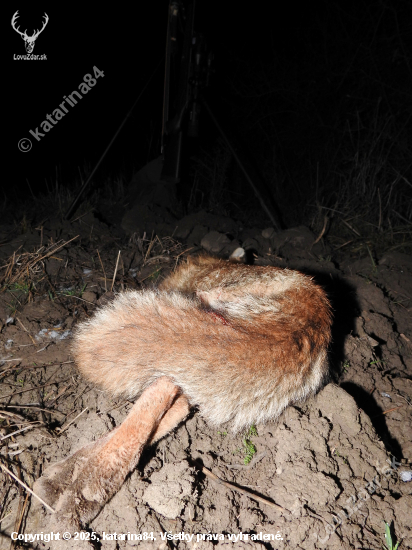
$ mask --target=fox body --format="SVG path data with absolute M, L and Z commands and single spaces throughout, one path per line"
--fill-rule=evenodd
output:
M 121 294 L 110 304 L 103 308 L 89 321 L 81 325 L 74 339 L 74 356 L 80 372 L 87 378 L 112 394 L 136 398 L 159 377 L 168 376 L 187 398 L 190 404 L 198 406 L 202 415 L 212 426 L 231 421 L 235 430 L 276 417 L 291 402 L 299 401 L 318 389 L 327 374 L 327 349 L 330 339 L 330 306 L 323 290 L 308 277 L 298 272 L 272 267 L 257 267 L 231 263 L 207 257 L 200 257 L 181 267 L 164 281 L 159 291 L 134 291 Z
M 182 265 L 161 284 L 159 290 L 132 291 L 121 294 L 78 327 L 73 343 L 73 352 L 79 370 L 86 378 L 115 396 L 121 395 L 137 400 L 123 423 L 113 431 L 60 462 L 49 467 L 35 485 L 35 490 L 55 511 L 51 523 L 51 529 L 77 531 L 93 519 L 107 501 L 121 486 L 126 476 L 136 465 L 145 446 L 161 438 L 184 419 L 192 406 L 197 406 L 205 419 L 212 425 L 230 422 L 234 430 L 277 417 L 288 404 L 302 400 L 320 387 L 328 373 L 327 350 L 330 341 L 331 313 L 329 302 L 323 290 L 308 277 L 298 272 L 274 267 L 253 267 L 200 256 Z

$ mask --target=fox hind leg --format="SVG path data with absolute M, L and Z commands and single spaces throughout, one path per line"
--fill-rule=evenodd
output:
M 180 422 L 187 414 L 189 407 L 186 397 L 178 395 L 180 390 L 168 377 L 161 377 L 146 389 L 134 405 L 129 414 L 120 426 L 94 443 L 83 448 L 63 461 L 51 466 L 35 484 L 34 491 L 55 508 L 54 524 L 59 526 L 59 530 L 76 531 L 89 522 L 96 516 L 104 505 L 120 488 L 129 472 L 135 468 L 143 450 L 147 444 L 158 440 Z

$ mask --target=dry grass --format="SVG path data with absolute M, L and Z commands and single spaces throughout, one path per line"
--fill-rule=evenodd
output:
M 24 281 L 26 283 L 38 278 L 44 272 L 44 260 L 51 256 L 77 238 L 77 236 L 67 241 L 61 241 L 40 247 L 34 252 L 22 252 L 16 251 L 0 269 L 0 271 L 5 271 L 0 278 L 0 287 L 7 287 L 15 283 Z

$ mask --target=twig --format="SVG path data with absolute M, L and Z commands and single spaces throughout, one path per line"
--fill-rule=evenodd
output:
M 15 421 L 17 422 L 13 425 L 20 425 L 26 423 L 30 423 L 24 417 L 16 413 L 10 412 L 4 410 L 0 410 L 0 418 L 8 419 L 17 419 L 21 421 L 19 422 Z
M 37 344 L 36 343 L 34 339 L 31 335 L 30 333 L 23 324 L 20 320 L 20 319 L 16 317 L 16 319 L 23 329 L 29 336 L 32 341 L 33 344 Z
M 180 258 L 181 255 L 182 257 L 182 255 L 187 253 L 196 248 L 198 247 L 191 247 L 189 248 L 188 248 L 179 253 L 176 257 L 176 259 Z
M 121 251 L 119 250 L 117 259 L 114 273 L 112 283 L 110 290 L 110 292 L 112 292 L 118 268 L 119 261 L 120 257 Z
M 66 242 L 51 244 L 43 255 L 41 255 L 43 247 L 40 247 L 37 252 L 31 253 L 23 253 L 16 258 L 16 250 L 8 263 L 0 269 L 6 269 L 6 274 L 2 277 L 1 282 L 6 282 L 6 284 L 10 285 L 17 281 L 21 276 L 27 272 L 28 275 L 33 271 L 36 265 L 46 258 L 55 253 L 78 237 L 76 236 Z M 19 265 L 19 267 L 13 277 L 13 269 L 15 265 Z
M 392 412 L 403 407 L 404 406 L 402 403 L 402 405 L 389 409 L 381 413 L 383 415 L 388 414 L 386 413 Z
M 352 240 L 350 240 L 335 248 L 335 251 L 340 249 L 341 248 L 342 248 L 353 242 L 353 238 Z
M 22 523 L 25 510 L 27 506 L 28 498 L 29 500 L 29 495 L 27 494 L 23 504 L 22 507 L 20 517 L 18 522 L 16 526 L 15 524 L 15 532 L 19 533 L 20 532 L 20 528 Z
M 0 467 L 13 478 L 25 489 L 43 504 L 47 509 L 53 513 L 55 513 L 55 510 L 51 507 L 42 499 L 35 493 L 22 481 L 12 472 L 1 463 L 0 462 Z
M 382 210 L 381 199 L 379 186 L 377 192 L 378 192 L 379 210 L 379 217 L 378 228 L 379 232 L 381 230 L 382 216 Z
M 104 275 L 105 289 L 106 294 L 107 292 L 106 275 L 105 271 L 100 255 L 99 250 L 97 250 L 98 255 L 99 259 L 102 269 Z
M 11 512 L 10 512 L 4 516 L 0 519 L 0 524 L 9 516 L 13 513 Z
M 373 269 L 373 273 L 374 271 L 376 275 L 377 269 L 377 267 L 373 257 L 370 249 L 368 245 L 366 245 L 368 252 L 372 263 Z
M 256 500 L 271 507 L 283 512 L 288 511 L 284 508 L 264 498 L 254 494 L 241 488 L 237 487 L 230 483 L 222 480 L 201 464 L 197 462 L 202 472 L 212 480 L 219 484 L 224 486 L 233 491 L 235 491 L 245 495 L 252 499 Z
M 155 241 L 155 239 L 153 239 L 153 233 L 152 231 L 152 236 L 147 250 L 144 259 L 144 264 L 145 264 L 150 253 L 152 248 L 153 248 Z
M 93 208 L 86 212 L 87 213 L 82 214 L 73 220 L 72 219 L 70 223 L 73 223 L 78 220 L 87 215 L 95 210 L 94 206 Z
M 404 406 L 402 403 L 402 405 L 395 407 L 392 408 L 382 412 L 377 415 L 372 416 L 371 419 L 373 419 L 383 415 L 387 414 L 396 410 L 403 407 Z
M 82 411 L 73 419 L 65 426 L 61 429 L 59 429 L 59 433 L 61 434 L 62 433 L 66 430 L 67 430 L 70 425 L 76 421 L 76 419 L 80 417 L 84 412 L 88 410 L 88 407 L 87 407 Z
M 352 231 L 359 237 L 361 237 L 360 233 L 355 229 L 346 221 L 341 218 L 342 223 L 343 223 Z
M 46 402 L 46 406 L 49 407 L 56 401 L 70 388 L 72 384 L 68 384 L 70 385 L 64 387 L 58 394 L 58 395 L 51 400 L 50 400 Z M 48 410 L 47 412 L 49 412 Z M 62 412 L 61 414 L 63 414 Z
M 42 256 L 38 261 L 40 261 L 46 258 L 52 254 L 53 254 L 62 248 L 67 245 L 71 242 L 79 237 L 79 234 L 68 241 L 63 243 L 53 250 L 51 250 Z
M 0 440 L 1 441 L 25 431 L 32 428 L 37 427 L 38 424 L 43 424 L 42 422 L 36 421 L 36 425 L 34 425 L 26 426 L 26 427 L 1 437 Z
M 313 242 L 312 247 L 320 241 L 320 240 L 323 236 L 325 232 L 328 220 L 328 216 L 326 215 L 325 214 L 324 220 L 324 224 L 320 234 L 319 235 L 315 241 Z

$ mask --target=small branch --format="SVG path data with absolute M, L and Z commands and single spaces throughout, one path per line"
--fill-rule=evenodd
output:
M 201 464 L 197 462 L 202 472 L 212 480 L 217 483 L 224 486 L 229 489 L 240 493 L 250 498 L 267 505 L 281 512 L 289 511 L 284 508 L 266 499 L 236 486 L 226 481 L 222 480 Z
M 105 271 L 100 255 L 99 250 L 97 250 L 98 255 L 99 259 L 102 269 L 104 275 L 105 289 L 106 294 L 107 292 L 106 275 Z
M 346 242 L 341 245 L 339 245 L 339 246 L 335 248 L 335 251 L 340 249 L 341 248 L 342 248 L 353 242 L 353 240 L 350 240 Z
M 114 273 L 112 283 L 110 290 L 110 292 L 112 292 L 118 268 L 119 261 L 120 257 L 121 251 L 119 250 L 117 259 Z
M 68 429 L 69 426 L 75 422 L 77 418 L 79 418 L 84 412 L 88 410 L 88 407 L 87 407 L 82 411 L 73 419 L 65 426 L 63 428 L 59 429 L 59 434 L 63 433 L 64 431 Z
M 378 228 L 379 232 L 381 230 L 382 218 L 382 210 L 381 199 L 379 186 L 377 192 L 378 192 L 379 210 L 379 217 Z
M 359 237 L 361 237 L 360 233 L 355 229 L 346 221 L 341 218 L 342 223 L 343 223 L 354 233 Z
M 29 429 L 31 429 L 35 427 L 37 427 L 43 423 L 41 422 L 36 422 L 36 425 L 31 425 L 21 429 L 13 432 L 0 438 L 0 441 L 2 441 L 8 438 L 16 435 Z
M 47 509 L 53 513 L 55 513 L 55 510 L 51 507 L 42 499 L 35 493 L 22 481 L 12 472 L 2 464 L 0 462 L 0 465 L 1 469 L 7 473 L 16 481 L 27 491 L 42 503 Z
M 32 343 L 36 345 L 36 341 L 34 339 L 31 335 L 27 328 L 26 328 L 20 320 L 20 319 L 16 317 L 16 319 L 23 329 L 28 335 L 32 341 Z
M 319 235 L 315 241 L 313 242 L 312 247 L 320 241 L 320 240 L 323 236 L 325 232 L 327 225 L 328 220 L 328 216 L 326 215 L 325 214 L 324 220 L 324 224 L 320 234 Z

